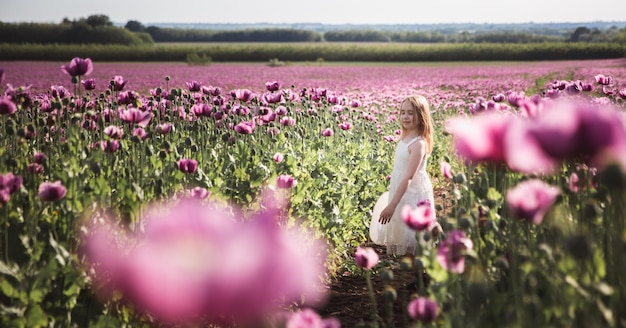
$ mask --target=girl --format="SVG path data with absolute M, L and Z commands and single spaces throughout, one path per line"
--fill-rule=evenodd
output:
M 401 218 L 402 207 L 407 204 L 415 208 L 419 202 L 428 201 L 434 208 L 434 200 L 432 184 L 426 170 L 428 157 L 433 150 L 433 130 L 429 105 L 425 97 L 417 95 L 406 98 L 401 104 L 399 112 L 401 127 L 401 134 L 396 147 L 389 191 L 381 196 L 375 207 L 370 228 L 370 236 L 373 242 L 380 245 L 386 245 L 387 253 L 395 255 L 415 254 L 417 243 L 415 232 L 405 225 Z

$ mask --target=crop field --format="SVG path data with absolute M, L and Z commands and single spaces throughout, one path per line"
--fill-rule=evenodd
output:
M 626 327 L 626 119 L 626 59 L 514 62 L 345 63 L 295 62 L 275 68 L 263 63 L 215 63 L 201 66 L 159 62 L 102 62 L 77 57 L 71 61 L 0 61 L 0 327 L 287 327 L 303 315 L 333 327 L 419 327 Z M 436 217 L 443 229 L 442 235 L 420 238 L 420 252 L 413 257 L 391 257 L 368 240 L 369 221 L 376 199 L 387 190 L 399 124 L 396 117 L 401 100 L 416 93 L 428 98 L 435 126 L 435 146 L 427 167 L 435 188 Z M 363 281 L 359 288 L 346 287 L 347 281 Z

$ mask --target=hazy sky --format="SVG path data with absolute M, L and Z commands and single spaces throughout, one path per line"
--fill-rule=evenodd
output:
M 114 23 L 125 23 L 130 20 L 137 20 L 144 24 L 157 23 L 300 23 L 355 24 L 476 23 L 522 23 L 616 21 L 626 21 L 626 2 L 622 0 L 603 0 L 599 1 L 579 0 L 435 0 L 428 1 L 418 0 L 239 0 L 154 0 L 148 1 L 128 0 L 0 0 L 0 22 L 61 22 L 63 18 L 75 19 L 97 14 L 107 15 Z

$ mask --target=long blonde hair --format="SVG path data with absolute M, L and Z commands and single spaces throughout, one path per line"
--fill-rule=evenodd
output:
M 415 119 L 417 120 L 418 126 L 421 130 L 421 136 L 427 141 L 428 151 L 430 153 L 432 153 L 433 147 L 433 129 L 432 120 L 430 112 L 430 108 L 429 104 L 427 100 L 424 96 L 418 95 L 415 95 L 408 97 L 400 103 L 402 104 L 408 101 L 411 105 L 415 112 Z M 401 125 L 401 135 L 404 136 L 408 131 Z

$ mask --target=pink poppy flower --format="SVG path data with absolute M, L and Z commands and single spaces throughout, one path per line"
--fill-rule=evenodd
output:
M 330 128 L 326 128 L 321 131 L 322 136 L 326 137 L 330 137 L 334 135 L 334 131 Z
M 161 134 L 166 134 L 172 131 L 173 129 L 173 124 L 171 123 L 162 123 L 156 126 L 156 133 Z
M 253 96 L 254 96 L 251 90 L 247 89 L 236 89 L 232 91 L 231 92 L 231 96 L 236 99 L 245 102 L 252 100 Z
M 111 138 L 116 139 L 120 139 L 123 137 L 124 133 L 123 129 L 121 127 L 112 125 L 110 126 L 105 127 L 104 131 L 104 135 L 105 134 Z
M 401 211 L 401 216 L 402 220 L 407 226 L 416 231 L 423 231 L 432 229 L 436 224 L 435 210 L 429 201 L 424 202 L 420 202 L 414 209 L 409 205 L 404 206 Z
M 121 106 L 118 110 L 118 115 L 120 119 L 126 122 L 136 124 L 144 128 L 148 125 L 151 120 L 153 116 L 152 112 L 148 111 L 143 111 L 139 109 L 132 107 L 125 109 Z
M 506 197 L 506 201 L 511 214 L 515 217 L 529 221 L 537 225 L 541 223 L 545 215 L 555 202 L 557 197 L 560 193 L 560 189 L 537 179 L 529 179 L 521 182 L 515 187 L 507 191 Z
M 140 312 L 149 314 L 162 324 L 180 326 L 204 326 L 208 324 L 239 324 L 252 327 L 267 315 L 289 304 L 305 300 L 308 306 L 319 305 L 325 298 L 326 293 L 319 278 L 325 273 L 324 262 L 326 251 L 322 241 L 314 239 L 302 229 L 287 230 L 280 227 L 277 222 L 281 208 L 275 207 L 280 202 L 264 201 L 265 209 L 249 218 L 239 217 L 240 211 L 222 207 L 214 203 L 187 198 L 181 200 L 151 205 L 140 219 L 143 228 L 127 232 L 114 224 L 110 218 L 94 218 L 84 229 L 82 249 L 93 276 L 95 290 L 101 298 L 108 299 L 114 290 L 121 291 L 125 301 L 130 302 Z M 259 277 L 263 277 L 263 283 L 259 283 Z
M 269 81 L 271 82 L 266 82 L 265 85 L 266 89 L 271 92 L 278 91 L 280 88 L 280 83 L 277 81 Z
M 410 302 L 407 308 L 409 315 L 412 319 L 420 321 L 425 323 L 429 323 L 435 320 L 438 315 L 439 311 L 438 306 L 436 302 L 424 297 L 418 297 Z
M 30 163 L 29 165 L 28 163 L 27 170 L 28 172 L 34 174 L 38 174 L 43 173 L 44 169 L 44 168 L 41 164 L 35 163 Z
M 90 74 L 93 70 L 93 64 L 90 58 L 82 58 L 76 57 L 71 60 L 69 65 L 61 65 L 61 69 L 64 73 L 73 77 L 78 76 L 85 76 Z
M 132 135 L 137 137 L 141 140 L 145 140 L 148 136 L 148 134 L 143 128 L 139 127 L 140 128 L 134 128 L 132 132 Z
M 198 162 L 196 160 L 183 158 L 178 161 L 178 167 L 180 171 L 187 174 L 191 174 L 196 172 L 198 166 Z
M 128 81 L 123 78 L 122 76 L 118 75 L 116 76 L 114 76 L 110 83 L 110 84 L 109 88 L 113 90 L 114 91 L 122 91 L 127 83 Z
M 290 175 L 286 174 L 282 174 L 284 175 L 279 175 L 277 178 L 277 187 L 281 189 L 290 189 L 294 187 L 297 183 L 294 177 Z
M 200 187 L 195 187 L 188 191 L 189 197 L 197 199 L 205 199 L 209 197 L 211 193 L 210 191 L 204 188 Z
M 0 174 L 0 204 L 6 204 L 8 201 L 11 194 L 17 192 L 21 188 L 23 181 L 22 177 L 14 174 L 10 172 L 5 174 Z
M 68 190 L 62 185 L 61 181 L 57 181 L 51 182 L 46 181 L 39 185 L 38 194 L 41 200 L 46 201 L 56 201 L 64 198 Z
M 369 247 L 358 247 L 355 252 L 355 261 L 358 266 L 365 269 L 370 269 L 377 265 L 379 261 L 379 256 L 373 248 Z
M 86 80 L 82 80 L 81 83 L 82 84 L 84 89 L 88 91 L 96 89 L 95 88 L 95 79 L 88 79 Z
M 252 134 L 255 128 L 255 122 L 243 121 L 234 126 L 234 130 L 238 133 L 243 134 Z
M 280 119 L 280 124 L 284 126 L 291 126 L 295 125 L 296 122 L 294 118 L 287 116 L 285 116 Z
M 274 162 L 279 163 L 281 163 L 283 161 L 284 157 L 282 153 L 277 152 L 277 153 L 274 154 L 273 157 Z
M 609 85 L 613 83 L 613 80 L 611 76 L 606 76 L 603 74 L 598 74 L 594 77 L 596 82 L 601 85 Z
M 313 310 L 309 308 L 304 309 L 290 314 L 285 324 L 285 328 L 339 328 L 341 327 L 339 319 L 334 318 L 329 318 L 325 319 L 321 317 L 318 313 Z
M 568 180 L 568 184 L 570 191 L 575 192 L 579 192 L 580 190 L 580 180 L 578 176 L 574 171 L 569 177 Z
M 444 241 L 439 246 L 437 254 L 437 261 L 443 268 L 453 273 L 463 273 L 465 268 L 465 251 L 473 249 L 473 242 L 465 236 L 465 233 L 459 230 L 454 230 L 449 233 Z
M 442 175 L 447 179 L 452 179 L 453 177 L 453 176 L 450 163 L 445 162 L 441 162 L 440 165 L 440 170 Z
M 470 118 L 464 117 L 453 118 L 448 121 L 446 128 L 454 137 L 454 145 L 459 155 L 470 161 L 479 162 L 483 161 L 497 163 L 503 163 L 505 160 L 505 155 L 504 136 L 513 118 L 511 115 L 491 112 L 486 112 Z
M 201 88 L 202 86 L 200 82 L 194 80 L 186 83 L 189 91 L 192 92 L 197 92 L 201 91 Z
M 339 124 L 340 129 L 345 130 L 350 130 L 352 126 L 350 122 L 343 122 Z
M 0 97 L 0 115 L 9 115 L 13 114 L 17 111 L 17 107 L 16 104 L 11 101 L 10 98 L 6 97 L 2 97 L 1 99 Z

